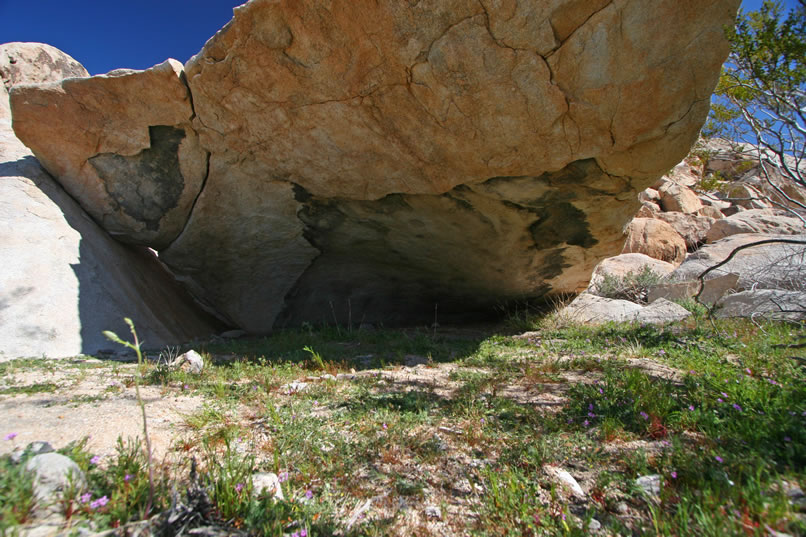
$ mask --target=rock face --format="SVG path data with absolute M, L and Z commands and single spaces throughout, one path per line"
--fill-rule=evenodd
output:
M 620 250 L 623 227 L 637 207 L 636 195 L 686 155 L 708 110 L 708 100 L 727 51 L 722 28 L 733 20 L 739 1 L 660 0 L 649 5 L 625 0 L 473 1 L 381 2 L 254 0 L 236 9 L 234 19 L 183 67 L 172 60 L 143 72 L 128 71 L 48 85 L 17 87 L 11 93 L 15 132 L 97 222 L 120 240 L 159 249 L 160 258 L 195 295 L 234 324 L 253 332 L 306 321 L 408 322 L 432 318 L 437 304 L 441 320 L 457 319 L 512 299 L 534 298 L 584 288 L 596 262 Z
M 183 342 L 216 331 L 217 323 L 205 316 L 146 248 L 127 246 L 112 240 L 42 168 L 30 152 L 14 135 L 8 121 L 0 120 L 0 260 L 0 360 L 22 356 L 64 357 L 116 348 L 102 334 L 102 330 L 113 330 L 128 340 L 128 330 L 122 319 L 127 316 L 134 320 L 140 336 L 148 348 Z M 15 58 L 32 57 L 46 65 L 58 64 L 65 55 L 60 52 L 50 60 L 42 60 L 42 51 L 51 49 L 37 44 L 17 44 L 0 46 L 0 58 L 5 62 L 7 50 L 15 50 Z M 71 58 L 71 68 L 47 72 L 56 79 L 84 70 Z M 25 81 L 26 67 L 19 58 L 15 63 L 17 81 Z M 42 74 L 41 65 L 27 66 L 33 74 Z

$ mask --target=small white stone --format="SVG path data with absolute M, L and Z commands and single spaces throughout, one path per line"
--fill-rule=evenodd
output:
M 563 469 L 555 466 L 545 466 L 544 470 L 548 476 L 563 485 L 578 498 L 583 499 L 586 497 L 585 493 L 577 481 L 570 473 Z
M 252 475 L 253 496 L 270 495 L 276 500 L 284 500 L 284 496 L 281 484 L 278 477 L 275 473 L 260 472 Z
M 636 479 L 635 484 L 644 491 L 643 492 L 651 496 L 659 496 L 661 489 L 661 476 L 656 474 L 643 476 Z
M 192 374 L 199 374 L 202 372 L 204 365 L 204 361 L 202 356 L 194 350 L 191 350 L 177 357 L 171 364 L 171 366 L 181 368 Z
M 442 517 L 441 509 L 437 506 L 430 505 L 425 507 L 425 514 L 427 518 L 436 519 L 441 519 Z

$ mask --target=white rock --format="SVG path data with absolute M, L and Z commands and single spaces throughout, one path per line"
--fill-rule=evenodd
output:
M 294 381 L 281 386 L 281 390 L 289 394 L 294 393 L 305 391 L 309 387 L 309 383 L 298 381 Z
M 56 453 L 46 453 L 35 456 L 28 461 L 25 467 L 26 471 L 34 474 L 34 495 L 44 508 L 62 499 L 62 494 L 71 491 L 77 494 L 86 489 L 87 483 L 85 475 L 74 461 L 63 455 Z
M 176 358 L 171 365 L 174 367 L 181 368 L 186 371 L 193 374 L 199 374 L 202 372 L 204 365 L 204 360 L 202 356 L 194 350 L 190 350 Z
M 252 479 L 254 496 L 262 496 L 271 495 L 275 500 L 279 501 L 284 500 L 284 496 L 281 483 L 278 476 L 274 473 L 268 472 L 254 473 Z
M 636 485 L 647 495 L 655 497 L 659 496 L 661 491 L 661 476 L 656 474 L 641 476 L 635 480 Z
M 544 466 L 543 469 L 546 474 L 557 483 L 561 484 L 575 496 L 580 499 L 585 499 L 586 497 L 585 493 L 575 478 L 570 473 L 563 469 L 555 466 Z

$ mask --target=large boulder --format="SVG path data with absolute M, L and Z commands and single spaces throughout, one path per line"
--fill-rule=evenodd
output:
M 353 319 L 388 323 L 432 319 L 437 306 L 441 320 L 461 318 L 505 302 L 583 289 L 596 262 L 620 250 L 623 227 L 637 209 L 636 194 L 681 160 L 691 146 L 708 111 L 708 100 L 728 50 L 722 27 L 732 22 L 740 0 L 659 0 L 650 4 L 628 1 L 531 0 L 523 1 L 430 0 L 426 2 L 272 1 L 255 0 L 236 9 L 234 19 L 183 67 L 170 61 L 143 72 L 128 71 L 48 85 L 16 87 L 11 94 L 15 131 L 88 212 L 119 240 L 150 246 L 195 295 L 233 323 L 252 332 L 265 332 L 278 325 Z
M 727 264 L 709 272 L 704 278 L 709 279 L 736 273 L 740 277 L 735 287 L 738 291 L 758 288 L 765 289 L 797 290 L 802 291 L 806 288 L 806 266 L 803 261 L 806 254 L 806 234 L 789 235 L 739 234 L 705 245 L 688 256 L 684 263 L 669 276 L 670 281 L 688 281 L 697 279 L 701 273 L 727 259 L 735 249 L 742 247 Z M 802 244 L 789 244 L 785 242 L 770 242 L 757 246 L 749 245 L 763 241 L 794 241 Z
M 626 230 L 627 238 L 621 253 L 640 253 L 678 266 L 685 259 L 687 248 L 685 240 L 678 234 L 672 226 L 663 221 L 651 218 L 636 218 L 631 221 Z
M 664 212 L 653 215 L 654 218 L 665 222 L 671 226 L 683 239 L 688 249 L 693 250 L 705 242 L 709 232 L 716 219 L 698 214 L 689 214 L 678 212 Z
M 696 193 L 688 187 L 672 182 L 667 182 L 658 190 L 660 197 L 660 204 L 664 211 L 669 211 L 685 213 L 695 213 L 702 207 L 702 203 Z
M 650 257 L 644 254 L 638 253 L 625 253 L 601 261 L 595 268 L 592 275 L 588 290 L 594 292 L 599 285 L 608 277 L 618 279 L 623 279 L 630 274 L 634 276 L 648 270 L 662 278 L 670 274 L 675 270 L 675 266 L 670 263 Z
M 111 239 L 43 169 L 29 151 L 15 136 L 8 121 L 0 120 L 0 260 L 0 360 L 22 356 L 62 357 L 96 353 L 116 346 L 101 335 L 103 330 L 115 330 L 124 338 L 129 337 L 123 317 L 132 318 L 145 345 L 150 348 L 179 343 L 214 332 L 219 324 L 200 310 L 147 248 L 123 245 Z M 47 49 L 33 43 L 29 55 L 22 44 L 0 46 L 0 59 L 8 58 L 2 50 L 14 50 L 19 76 L 14 80 L 25 82 L 25 58 L 33 58 L 47 66 L 57 63 L 67 56 L 60 52 L 51 60 L 42 59 Z M 80 72 L 78 63 L 71 59 L 74 68 L 47 71 L 55 78 Z M 43 69 L 30 65 L 31 72 L 41 74 Z
M 724 318 L 739 317 L 764 318 L 780 320 L 799 321 L 806 321 L 806 291 L 799 291 L 772 289 L 754 289 L 726 296 L 717 303 L 716 316 Z
M 803 234 L 806 230 L 806 220 L 797 217 L 789 213 L 768 209 L 752 209 L 737 213 L 729 217 L 715 221 L 707 231 L 706 240 L 711 243 L 732 235 L 752 233 L 771 234 Z

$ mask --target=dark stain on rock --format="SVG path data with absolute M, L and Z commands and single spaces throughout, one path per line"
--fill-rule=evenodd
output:
M 185 136 L 184 130 L 169 126 L 149 126 L 150 147 L 133 156 L 124 156 L 112 153 L 106 153 L 91 157 L 89 161 L 103 181 L 109 195 L 123 212 L 146 225 L 147 230 L 155 231 L 159 229 L 161 220 L 169 210 L 177 207 L 184 189 L 184 179 L 181 174 L 178 156 L 179 147 Z
M 298 216 L 305 226 L 305 238 L 321 252 L 285 298 L 286 307 L 274 326 L 293 326 L 305 322 L 379 322 L 386 325 L 433 322 L 434 308 L 438 305 L 439 321 L 456 322 L 487 319 L 501 313 L 502 304 L 540 299 L 553 291 L 548 283 L 570 267 L 563 254 L 568 246 L 590 247 L 598 243 L 590 232 L 585 213 L 570 203 L 585 185 L 551 188 L 551 181 L 574 184 L 580 171 L 563 172 L 537 177 L 499 177 L 479 185 L 461 185 L 442 195 L 391 194 L 375 201 L 317 197 L 298 185 L 294 186 L 295 199 L 301 204 Z M 518 200 L 505 199 L 512 192 L 518 193 Z M 519 285 L 509 286 L 508 279 L 518 280 Z
M 597 243 L 590 232 L 588 223 L 583 212 L 567 202 L 561 202 L 555 204 L 547 205 L 541 210 L 536 211 L 538 216 L 537 220 L 529 227 L 535 246 L 539 250 L 546 250 L 564 244 L 589 248 Z

